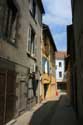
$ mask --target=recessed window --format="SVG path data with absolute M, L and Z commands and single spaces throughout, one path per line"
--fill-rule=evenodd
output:
M 35 54 L 35 32 L 31 26 L 29 27 L 28 38 L 28 52 L 31 54 Z
M 49 68 L 49 64 L 48 60 L 44 57 L 42 59 L 42 69 L 43 73 L 48 73 L 49 74 L 50 69 Z
M 60 61 L 59 63 L 59 67 L 62 67 L 62 63 Z
M 62 75 L 62 72 L 59 72 L 59 76 L 61 79 Z
M 0 37 L 4 37 L 5 38 L 10 42 L 14 44 L 16 41 L 16 27 L 17 13 L 17 8 L 13 1 L 11 0 L 7 0 L 7 4 L 5 0 L 3 0 L 3 2 L 0 1 Z

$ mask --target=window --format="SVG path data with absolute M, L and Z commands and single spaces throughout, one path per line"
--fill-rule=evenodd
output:
M 30 25 L 28 35 L 28 52 L 31 54 L 35 54 L 35 33 L 32 27 Z
M 0 2 L 0 37 L 4 37 L 8 39 L 7 40 L 14 44 L 15 43 L 16 35 L 16 25 L 17 11 L 16 5 L 14 4 L 13 0 L 11 1 L 12 0 L 7 0 L 7 2 L 4 0 L 3 1 L 2 3 L 2 0 Z
M 1 38 L 4 34 L 4 28 L 5 20 L 5 16 L 8 17 L 6 16 L 6 12 L 4 12 L 4 5 L 6 4 L 5 0 L 0 0 L 0 36 Z M 6 21 L 7 19 L 6 17 Z
M 62 75 L 62 72 L 59 72 L 59 76 L 61 79 Z
M 49 64 L 48 60 L 44 57 L 42 59 L 42 69 L 43 73 L 48 73 L 49 75 Z
M 42 25 L 42 16 L 41 12 L 39 8 L 37 8 L 37 19 L 39 24 Z
M 32 15 L 34 19 L 36 15 L 36 1 L 35 0 L 31 0 L 30 2 L 29 0 L 29 4 L 30 8 L 29 6 L 30 10 L 30 11 Z
M 62 65 L 61 61 L 60 63 L 59 61 L 59 67 L 63 66 Z

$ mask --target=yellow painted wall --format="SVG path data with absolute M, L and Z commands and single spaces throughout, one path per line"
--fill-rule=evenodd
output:
M 48 85 L 48 87 L 46 95 L 46 99 L 53 97 L 55 97 L 56 93 L 56 89 L 57 89 L 56 85 L 56 81 L 54 77 L 55 76 L 50 75 L 49 77 L 47 74 L 43 74 L 42 77 L 42 83 L 43 87 L 42 94 L 43 100 L 44 98 L 44 84 L 46 84 Z M 47 82 L 48 83 L 46 83 L 46 82 Z
M 43 87 L 42 94 L 44 100 L 44 84 L 48 84 L 48 89 L 46 94 L 46 98 L 50 98 L 56 95 L 55 92 L 56 94 L 56 87 L 57 89 L 56 85 L 55 70 L 55 52 L 54 47 L 51 41 L 50 40 L 49 36 L 46 36 L 45 39 L 44 38 L 41 44 L 42 44 L 42 57 L 45 57 L 49 62 L 49 66 L 51 70 L 50 74 L 49 75 L 47 74 L 42 74 L 42 83 Z

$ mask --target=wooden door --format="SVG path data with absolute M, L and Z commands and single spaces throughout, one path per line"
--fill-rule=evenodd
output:
M 3 125 L 4 124 L 4 120 L 5 114 L 4 114 L 5 100 L 5 89 L 6 77 L 5 73 L 1 73 L 0 71 L 0 125 Z
M 7 74 L 7 82 L 6 95 L 6 112 L 5 119 L 6 123 L 10 121 L 12 119 L 13 119 L 15 113 L 15 109 L 16 95 L 16 75 L 14 71 L 8 71 Z
M 26 86 L 26 82 L 25 81 L 21 81 L 20 84 L 20 112 L 24 111 L 26 108 L 26 100 L 27 102 L 26 97 L 27 90 Z
M 16 92 L 15 93 L 16 88 L 15 79 L 16 81 L 15 75 L 16 77 L 15 72 L 11 71 L 6 71 L 8 72 L 0 72 L 0 125 L 3 125 L 13 119 L 15 111 L 15 99 L 16 101 L 15 97 L 16 98 L 15 94 Z

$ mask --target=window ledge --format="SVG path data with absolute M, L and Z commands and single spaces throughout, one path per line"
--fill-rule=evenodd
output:
M 26 51 L 27 55 L 30 55 L 30 53 L 27 49 Z
M 0 39 L 1 40 L 8 43 L 16 48 L 17 48 L 16 39 L 14 44 L 11 40 L 10 40 L 5 37 L 1 38 Z
M 17 48 L 16 41 L 17 40 L 15 40 L 14 44 L 11 40 L 7 39 L 7 42 L 11 44 L 13 46 Z
M 35 60 L 37 60 L 36 56 L 33 54 L 32 54 L 28 51 L 27 50 L 27 55 L 31 58 Z

